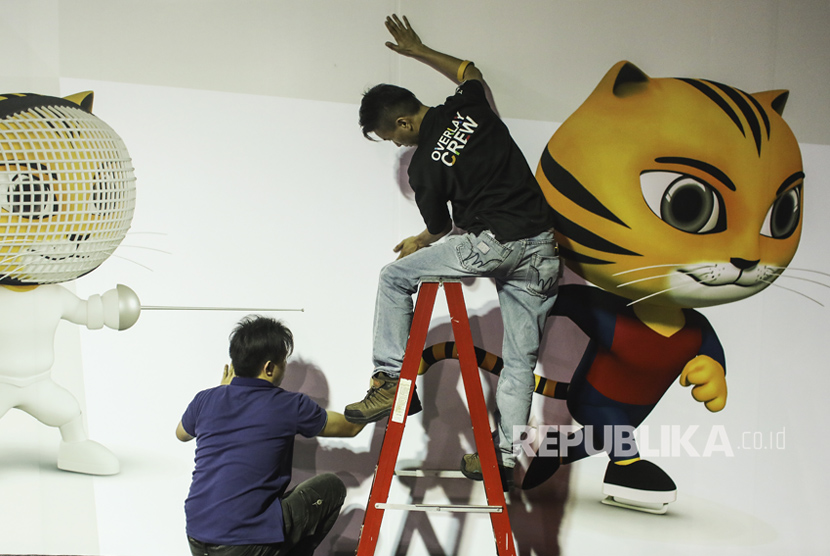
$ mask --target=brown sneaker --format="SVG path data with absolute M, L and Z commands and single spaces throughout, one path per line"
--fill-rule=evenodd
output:
M 461 461 L 460 468 L 461 473 L 470 480 L 482 481 L 483 477 L 480 459 L 478 453 L 464 455 Z M 499 463 L 499 472 L 504 493 L 510 490 L 514 487 L 513 472 L 513 468 L 502 467 Z
M 394 403 L 398 381 L 397 377 L 393 378 L 383 373 L 379 373 L 371 379 L 371 386 L 363 400 L 347 405 L 344 411 L 344 415 L 347 421 L 358 424 L 366 424 L 378 421 L 388 416 Z M 416 391 L 413 391 L 408 415 L 412 415 L 421 411 L 422 407 Z

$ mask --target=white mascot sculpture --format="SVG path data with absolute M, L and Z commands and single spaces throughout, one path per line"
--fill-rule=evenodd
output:
M 51 380 L 51 371 L 55 358 L 54 337 L 61 319 L 93 329 L 108 328 L 123 330 L 135 324 L 141 309 L 136 293 L 123 285 L 84 301 L 58 283 L 71 281 L 92 271 L 111 255 L 128 231 L 135 207 L 135 182 L 130 157 L 121 138 L 105 123 L 91 113 L 92 93 L 87 91 L 64 99 L 31 94 L 0 94 L 0 417 L 13 407 L 25 411 L 47 425 L 60 428 L 61 438 L 57 466 L 64 470 L 97 475 L 118 474 L 119 462 L 109 449 L 87 438 L 79 404 L 71 393 Z

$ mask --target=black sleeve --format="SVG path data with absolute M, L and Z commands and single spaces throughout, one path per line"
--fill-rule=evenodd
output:
M 477 80 L 468 80 L 463 82 L 457 87 L 455 95 L 447 98 L 445 106 L 449 108 L 464 104 L 470 105 L 475 104 L 484 104 L 489 106 L 484 87 L 481 81 Z
M 415 192 L 415 200 L 426 226 L 428 231 L 432 234 L 438 234 L 446 230 L 451 219 L 447 204 L 449 199 L 431 184 L 440 182 L 440 176 L 429 177 L 410 175 L 410 182 Z

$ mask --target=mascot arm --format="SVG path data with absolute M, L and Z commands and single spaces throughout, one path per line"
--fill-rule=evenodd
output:
M 126 286 L 119 284 L 116 288 L 108 291 L 101 295 L 92 295 L 85 301 L 81 300 L 65 289 L 63 318 L 77 324 L 85 325 L 90 329 L 100 329 L 105 325 L 111 329 L 124 330 L 132 326 L 137 320 L 140 313 L 140 302 L 135 292 Z
M 680 384 L 685 387 L 692 386 L 692 395 L 696 401 L 702 402 L 709 411 L 714 412 L 720 411 L 725 407 L 727 396 L 727 387 L 724 367 L 717 361 L 707 355 L 699 355 L 686 364 L 680 376 Z
M 725 406 L 727 397 L 726 370 L 725 356 L 723 348 L 716 333 L 707 319 L 700 313 L 694 311 L 687 314 L 690 324 L 700 329 L 702 342 L 699 355 L 688 362 L 681 373 L 680 378 L 680 384 L 685 387 L 692 386 L 692 395 L 696 401 L 702 402 L 709 411 L 714 412 L 721 411 Z
M 700 328 L 702 341 L 699 353 L 701 355 L 706 355 L 710 357 L 720 364 L 723 368 L 725 373 L 726 366 L 724 350 L 715 331 L 707 319 L 701 313 L 695 312 L 692 315 L 693 323 Z

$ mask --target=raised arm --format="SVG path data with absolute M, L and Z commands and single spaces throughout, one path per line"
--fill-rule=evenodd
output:
M 484 81 L 481 71 L 472 63 L 437 51 L 423 44 L 421 40 L 410 24 L 407 18 L 403 15 L 403 20 L 399 19 L 396 14 L 387 17 L 385 25 L 396 42 L 385 42 L 386 46 L 392 50 L 404 56 L 410 57 L 419 61 L 438 71 L 456 83 L 468 80 L 477 80 Z
M 231 383 L 232 379 L 236 376 L 233 366 L 226 364 L 224 367 L 222 377 L 220 381 L 220 385 L 225 386 Z M 187 442 L 196 438 L 189 433 L 184 427 L 182 421 L 180 421 L 177 426 L 176 431 L 176 437 L 183 442 Z

